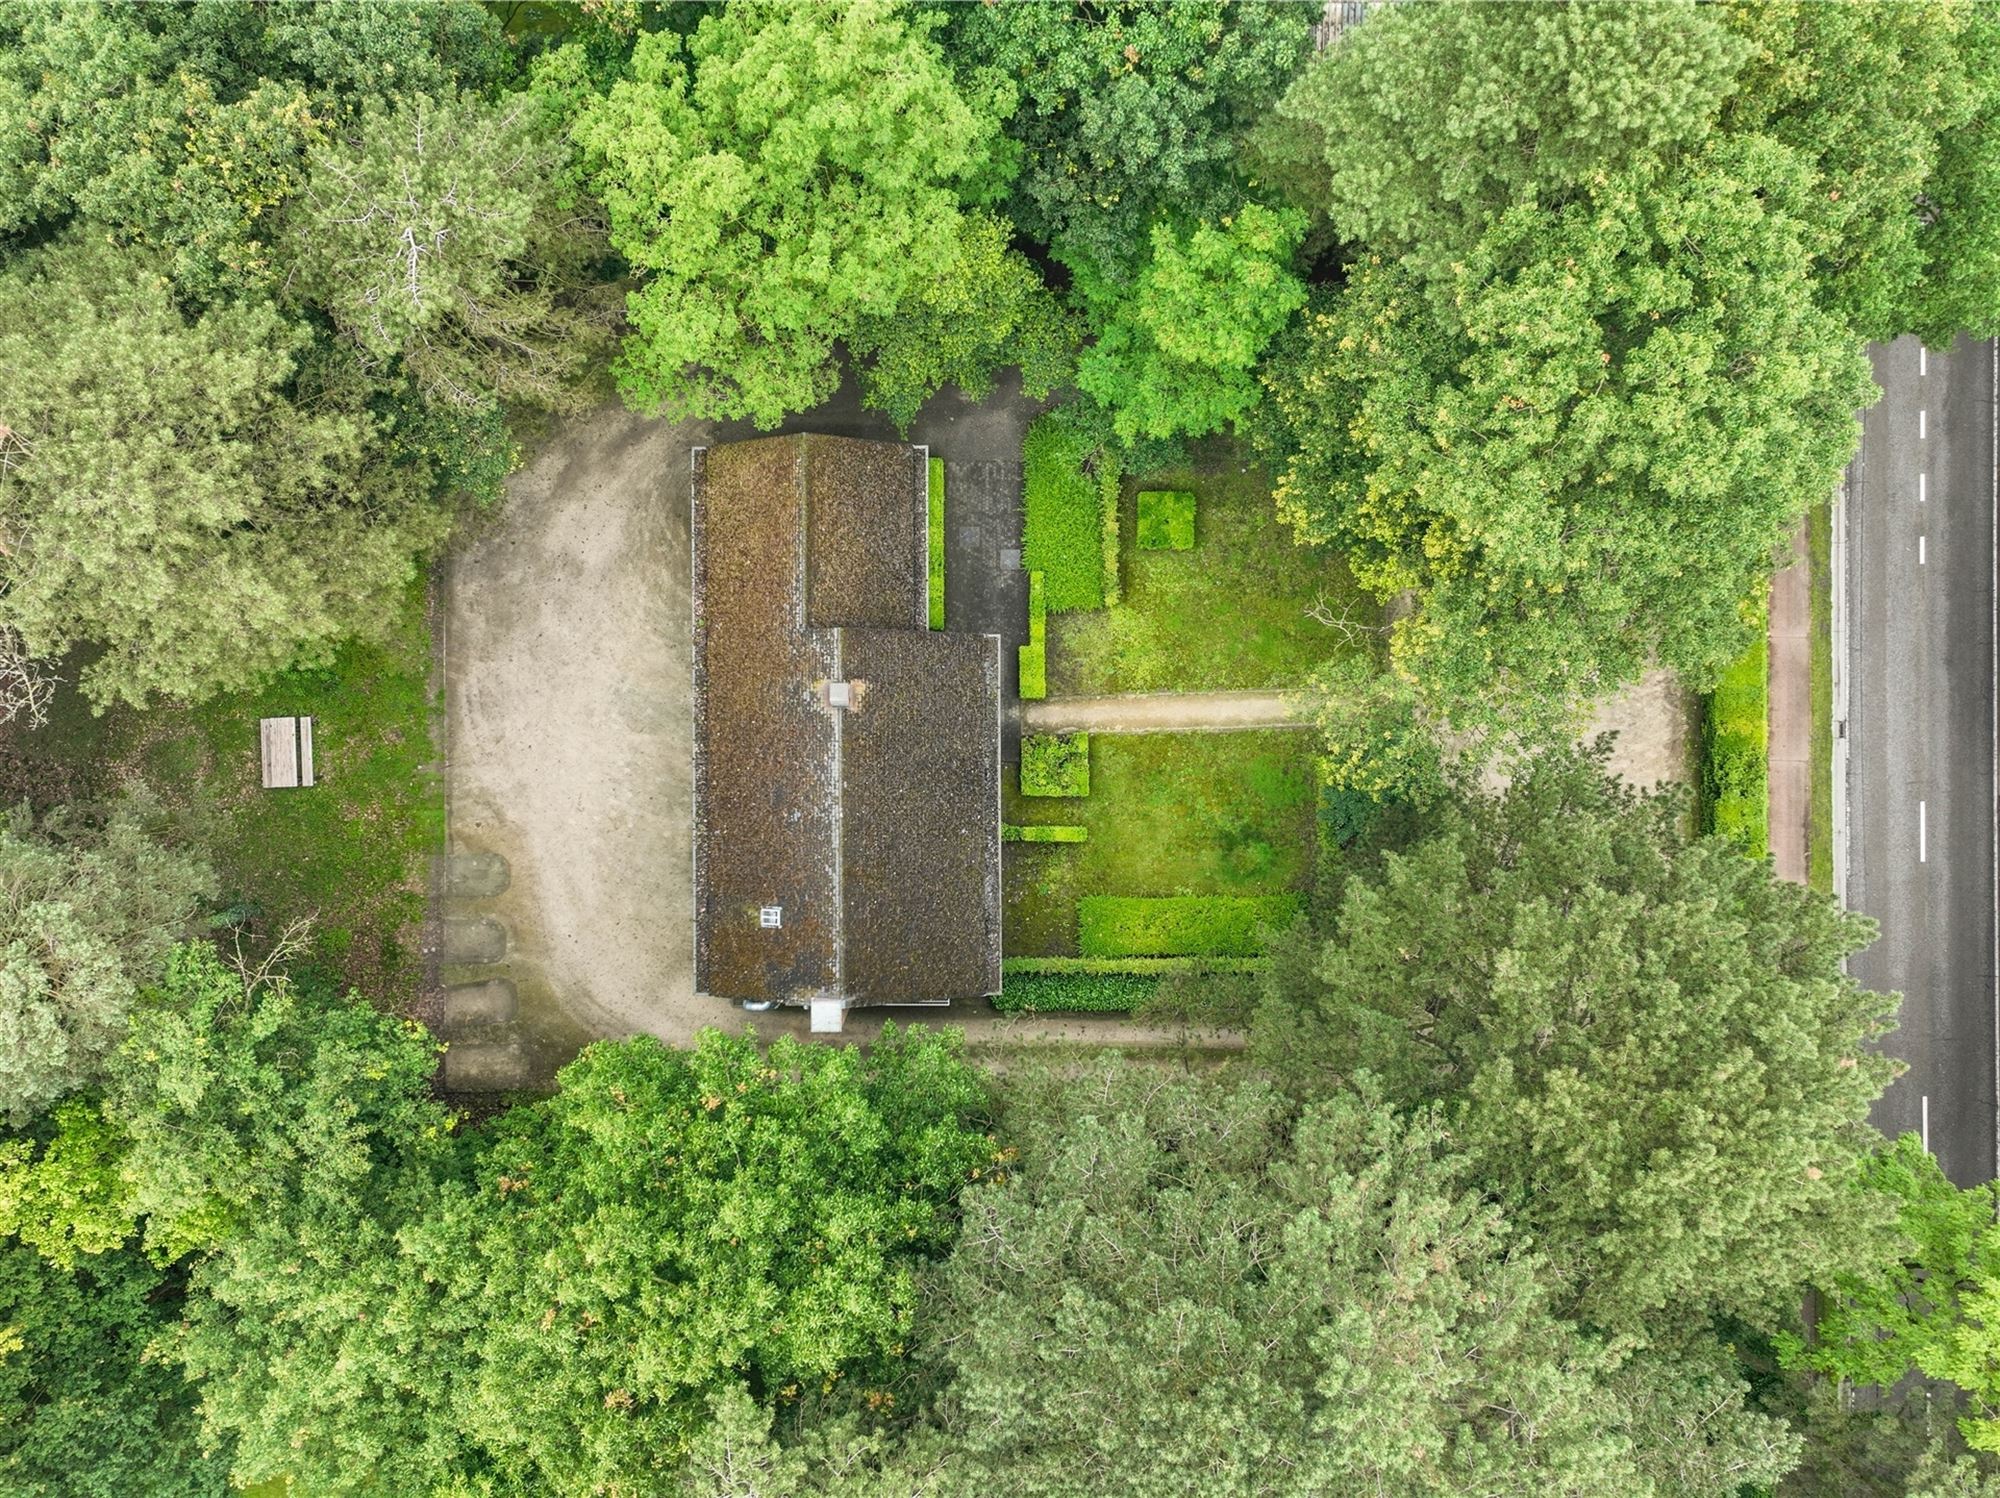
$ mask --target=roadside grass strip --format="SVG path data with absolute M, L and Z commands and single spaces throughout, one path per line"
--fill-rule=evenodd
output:
M 1764 627 L 1764 608 L 1757 608 L 1757 634 L 1751 647 L 1724 672 L 1705 704 L 1702 739 L 1701 789 L 1704 830 L 1727 837 L 1751 857 L 1763 857 L 1768 849 L 1768 644 Z

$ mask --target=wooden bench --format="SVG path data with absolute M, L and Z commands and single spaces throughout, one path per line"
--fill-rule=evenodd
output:
M 260 722 L 262 780 L 264 788 L 287 788 L 314 786 L 313 720 L 310 716 L 262 718 Z

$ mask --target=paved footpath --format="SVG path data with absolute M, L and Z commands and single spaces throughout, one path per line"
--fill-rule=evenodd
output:
M 1239 730 L 1311 726 L 1307 706 L 1291 694 L 1274 691 L 1221 691 L 1205 693 L 1140 693 L 1095 697 L 1058 698 L 1022 704 L 1020 724 L 1026 731 L 1163 732 Z
M 1806 521 L 1802 518 L 1792 537 L 1789 564 L 1773 577 L 1769 603 L 1768 642 L 1768 807 L 1769 845 L 1779 877 L 1799 883 L 1808 882 L 1811 809 L 1811 592 Z

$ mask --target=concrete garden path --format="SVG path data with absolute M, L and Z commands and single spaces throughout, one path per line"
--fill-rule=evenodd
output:
M 1138 693 L 1107 696 L 1062 698 L 1022 703 L 1020 721 L 1024 730 L 1063 732 L 1085 730 L 1095 733 L 1245 730 L 1311 726 L 1307 705 L 1293 695 L 1277 691 L 1219 691 L 1204 693 Z

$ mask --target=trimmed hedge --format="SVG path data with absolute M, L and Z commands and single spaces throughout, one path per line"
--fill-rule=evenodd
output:
M 1003 957 L 1003 976 L 1032 975 L 1124 974 L 1159 977 L 1175 973 L 1246 973 L 1268 969 L 1269 959 L 1262 957 L 1226 957 L 1218 958 L 1187 956 L 1104 958 L 1055 956 Z
M 1097 609 L 1117 600 L 1119 468 L 1115 457 L 1088 428 L 1061 410 L 1044 414 L 1030 425 L 1023 444 L 1024 524 L 1024 565 L 1046 576 L 1047 606 L 1052 611 Z
M 1150 997 L 1164 976 L 1177 973 L 1255 972 L 1267 966 L 1262 959 L 1204 959 L 1183 957 L 1107 959 L 1051 957 L 1003 958 L 1003 990 L 992 1002 L 1003 1013 L 1082 1012 L 1127 1012 Z
M 1182 896 L 1160 897 L 1087 896 L 1078 901 L 1078 948 L 1088 957 L 1176 956 L 1252 956 L 1262 952 L 1261 927 L 1287 925 L 1301 910 L 1296 893 L 1271 896 Z
M 928 622 L 931 630 L 942 630 L 946 627 L 945 604 L 945 476 L 943 459 L 930 457 L 928 467 L 928 554 L 929 569 L 928 592 Z
M 1768 646 L 1760 615 L 1758 634 L 1750 649 L 1725 671 L 1707 700 L 1703 726 L 1701 780 L 1704 829 L 1728 838 L 1753 857 L 1763 857 L 1768 849 Z
M 1084 797 L 1090 794 L 1089 753 L 1089 733 L 1079 732 L 1066 735 L 1026 734 L 1021 741 L 1020 788 L 1024 796 L 1053 797 Z
M 1022 843 L 1073 844 L 1087 842 L 1088 828 L 1080 825 L 1050 824 L 1032 824 L 1026 825 L 1002 824 L 1002 840 Z
M 1044 574 L 1031 570 L 1028 575 L 1028 643 L 1017 648 L 1020 682 L 1019 696 L 1024 700 L 1038 700 L 1046 698 L 1046 610 Z
M 1195 547 L 1196 496 L 1190 491 L 1146 490 L 1137 495 L 1136 540 L 1140 549 L 1187 551 Z
M 1003 991 L 991 1001 L 1001 1013 L 1081 1012 L 1127 1012 L 1149 997 L 1158 985 L 1158 978 L 1123 974 L 1069 973 L 1029 974 L 1005 977 Z

